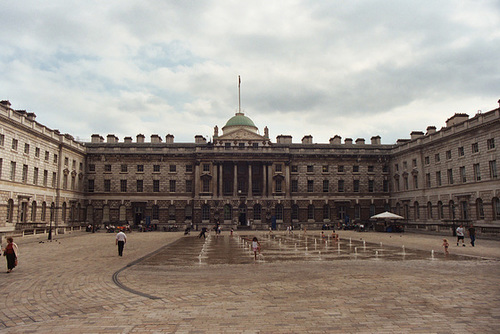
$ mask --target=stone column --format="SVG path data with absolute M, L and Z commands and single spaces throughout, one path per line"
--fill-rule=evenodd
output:
M 237 196 L 238 194 L 237 190 L 237 186 L 238 166 L 236 163 L 233 163 L 234 167 L 233 188 L 233 196 Z
M 272 194 L 272 164 L 269 163 L 267 167 L 267 179 L 268 195 L 271 196 Z
M 286 197 L 289 198 L 290 196 L 290 188 L 291 190 L 290 181 L 290 167 L 288 163 L 286 163 L 285 166 L 285 187 Z
M 196 162 L 195 165 L 195 171 L 194 184 L 195 196 L 196 198 L 199 197 L 200 189 L 200 166 L 199 162 Z
M 220 177 L 219 186 L 219 196 L 223 196 L 223 163 L 220 163 L 219 166 L 219 179 Z
M 248 165 L 248 197 L 252 197 L 252 165 L 250 162 Z
M 213 175 L 212 176 L 212 197 L 216 197 L 217 195 L 217 186 L 218 182 L 217 169 L 217 163 L 213 163 L 212 170 Z
M 267 196 L 267 190 L 266 173 L 266 163 L 263 163 L 262 168 L 263 166 L 262 183 L 262 193 L 263 197 Z

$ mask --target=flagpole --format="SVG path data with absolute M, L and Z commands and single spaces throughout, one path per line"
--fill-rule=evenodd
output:
M 239 75 L 238 77 L 239 81 L 238 86 L 238 97 L 239 107 L 238 112 L 241 113 L 241 93 L 240 89 L 241 83 L 241 79 Z

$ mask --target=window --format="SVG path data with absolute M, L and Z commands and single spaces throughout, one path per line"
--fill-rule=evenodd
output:
M 35 149 L 35 157 L 38 158 L 40 157 L 40 149 L 41 148 L 37 147 Z
M 160 172 L 160 165 L 153 165 L 153 172 L 158 173 Z
M 255 206 L 254 204 L 254 220 L 261 220 L 261 206 L 260 204 L 256 204 Z
M 275 167 L 275 171 L 278 172 L 282 172 L 282 164 L 276 164 Z
M 22 183 L 27 183 L 28 173 L 28 165 L 23 165 L 22 179 Z
M 276 220 L 278 220 L 282 221 L 283 219 L 283 205 L 281 204 L 277 204 L 275 208 L 275 212 Z
M 152 217 L 150 217 L 154 220 L 159 220 L 159 206 L 157 205 L 153 205 L 152 208 Z
M 206 173 L 210 172 L 210 164 L 203 164 L 202 167 L 202 171 L 204 172 L 208 172 Z
M 346 191 L 344 189 L 344 180 L 338 180 L 338 192 L 342 192 Z
M 360 219 L 361 215 L 361 208 L 359 204 L 357 204 L 357 206 L 356 204 L 354 208 L 355 210 L 354 215 L 354 219 Z
M 330 206 L 326 204 L 323 207 L 323 219 L 326 220 L 330 219 Z
M 314 192 L 314 181 L 312 180 L 308 180 L 307 183 L 307 192 Z
M 292 180 L 291 181 L 291 192 L 298 192 L 298 180 L 294 179 Z
M 383 192 L 388 192 L 389 190 L 389 181 L 387 180 L 383 180 Z M 388 209 L 387 211 L 389 211 Z
M 123 173 L 127 173 L 128 171 L 128 165 L 126 164 L 122 164 L 121 167 L 121 172 Z
M 323 180 L 323 192 L 328 193 L 329 191 L 329 180 Z
M 65 157 L 64 161 L 64 165 L 67 166 L 68 166 L 69 162 L 69 161 L 68 157 Z
M 458 156 L 460 157 L 465 155 L 464 151 L 464 147 L 462 146 L 463 147 L 458 147 Z
M 472 151 L 473 155 L 474 153 L 478 153 L 479 151 L 478 143 L 473 143 L 472 146 Z
M 238 146 L 242 148 L 245 147 L 245 143 L 238 143 Z
M 56 188 L 57 180 L 57 174 L 58 173 L 54 172 L 52 174 L 52 188 Z
M 56 154 L 54 154 L 53 159 L 53 163 L 56 164 L 58 163 L 58 155 Z
M 48 183 L 48 171 L 46 170 L 44 170 L 43 181 L 43 186 L 45 186 L 46 187 Z
M 65 189 L 67 189 L 68 181 L 68 176 L 67 174 L 63 174 L 63 189 L 67 190 Z
M 105 179 L 104 182 L 104 191 L 106 192 L 110 192 L 111 190 L 111 180 L 107 179 Z
M 440 200 L 438 203 L 438 219 L 443 219 L 444 217 L 444 207 L 442 202 Z
M 186 192 L 192 192 L 192 180 L 186 180 Z
M 389 171 L 389 166 L 387 165 L 383 165 L 382 170 L 383 173 L 388 173 Z
M 417 159 L 413 159 L 412 162 L 413 169 L 414 168 L 418 167 L 417 166 Z
M 206 178 L 205 177 L 202 181 L 202 192 L 207 193 L 211 192 L 210 191 L 210 179 Z
M 298 173 L 298 166 L 296 165 L 292 165 L 291 168 L 291 172 L 294 173 Z
M 91 172 L 95 172 L 95 164 L 89 164 L 88 167 L 88 171 Z
M 449 151 L 446 151 L 446 158 L 447 160 L 451 160 L 452 159 L 452 155 L 451 150 L 447 150 Z
M 492 139 L 487 139 L 487 149 L 490 150 L 495 148 L 495 143 L 494 138 L 490 138 Z
M 368 168 L 368 173 L 373 173 L 374 171 L 374 166 L 373 165 L 369 165 Z
M 224 206 L 224 210 L 223 208 L 224 214 L 224 220 L 232 220 L 232 209 L 231 205 L 227 204 L 225 205 Z
M 144 172 L 144 165 L 140 164 L 142 165 L 137 165 L 137 172 Z
M 409 190 L 409 185 L 408 176 L 406 175 L 403 176 L 404 184 L 404 190 Z
M 5 136 L 4 134 L 0 134 L 0 146 L 2 147 L 4 146 Z
M 312 165 L 307 165 L 307 173 L 313 173 L 314 171 L 314 166 Z
M 454 183 L 453 180 L 453 170 L 451 169 L 449 169 L 447 170 L 448 184 L 450 184 L 450 185 Z
M 327 165 L 323 165 L 322 168 L 322 172 L 324 173 L 328 173 L 329 171 L 329 166 Z
M 353 173 L 359 173 L 359 165 L 354 165 L 353 168 Z
M 480 165 L 479 163 L 473 165 L 474 176 L 474 180 L 476 181 L 480 181 L 481 180 Z
M 143 192 L 143 180 L 137 180 L 136 183 L 136 188 L 137 192 Z
M 368 191 L 370 192 L 374 192 L 374 180 L 368 180 Z
M 170 165 L 169 168 L 169 172 L 176 172 L 176 165 Z
M 160 180 L 153 180 L 153 192 L 160 192 Z
M 294 204 L 295 205 L 292 205 L 291 215 L 291 219 L 294 220 L 298 220 L 299 218 L 299 209 L 298 205 Z
M 192 173 L 193 171 L 193 165 L 186 165 L 186 173 Z
M 500 220 L 500 201 L 498 197 L 494 197 L 492 201 L 493 209 L 493 219 L 496 220 Z
M 498 176 L 497 171 L 496 160 L 491 160 L 493 161 L 489 161 L 489 165 L 490 177 L 492 179 L 496 179 Z
M 437 186 L 441 186 L 442 184 L 441 177 L 441 173 L 442 172 L 438 171 L 436 173 L 436 184 Z
M 76 169 L 76 160 L 72 160 L 72 169 Z
M 344 166 L 343 165 L 339 165 L 338 168 L 338 173 L 343 173 L 344 171 Z
M 127 192 L 127 180 L 120 180 L 120 191 L 123 192 Z
M 478 198 L 476 201 L 476 211 L 477 219 L 482 220 L 483 220 L 485 216 L 484 213 L 484 207 L 482 199 Z
M 398 172 L 399 170 L 399 164 L 395 164 L 395 171 Z
M 425 177 L 426 179 L 426 188 L 431 188 L 431 180 L 430 173 L 427 173 Z
M 414 189 L 418 189 L 418 175 L 416 174 L 414 175 L 413 176 L 413 187 Z
M 309 205 L 308 208 L 308 219 L 310 220 L 314 220 L 314 205 Z
M 210 206 L 206 204 L 202 205 L 202 220 L 206 220 L 205 221 L 210 219 Z
M 259 146 L 259 144 L 257 143 L 252 143 L 252 147 L 254 148 L 258 148 Z
M 424 159 L 424 163 L 425 165 L 429 165 L 430 163 L 430 157 L 429 156 L 425 156 Z
M 110 164 L 106 164 L 105 166 L 104 164 L 104 172 L 108 172 L 107 173 L 111 172 L 111 166 Z
M 174 205 L 170 205 L 172 206 L 169 206 L 168 210 L 168 214 L 169 220 L 176 220 L 176 207 Z
M 438 153 L 436 154 L 435 155 L 435 160 L 436 164 L 438 162 L 440 162 L 440 154 Z
M 466 173 L 465 166 L 461 166 L 459 170 L 460 174 L 460 178 L 462 183 L 466 183 Z
M 358 180 L 353 180 L 353 191 L 355 192 L 359 192 L 360 190 L 360 181 Z
M 169 188 L 170 192 L 176 192 L 176 180 L 169 180 Z M 158 188 L 159 186 L 159 181 L 158 183 Z
M 16 167 L 16 162 L 12 162 L 11 160 L 10 180 L 13 181 L 15 181 Z
M 407 161 L 404 161 L 403 164 L 403 169 L 406 170 L 407 168 Z
M 12 150 L 18 151 L 17 150 L 18 144 L 18 140 L 16 139 L 12 139 Z
M 38 177 L 39 169 L 36 167 L 34 167 L 33 176 L 33 184 L 36 185 L 38 184 Z
M 282 181 L 279 177 L 277 180 L 276 178 L 276 191 L 277 193 L 281 193 L 282 191 Z
M 88 192 L 94 192 L 95 185 L 95 181 L 93 179 L 89 179 L 88 182 Z
M 414 218 L 415 220 L 419 220 L 420 218 L 420 209 L 419 204 L 418 202 L 414 202 Z
M 45 151 L 45 159 L 44 157 L 45 161 L 49 161 L 49 157 L 50 155 L 49 151 Z

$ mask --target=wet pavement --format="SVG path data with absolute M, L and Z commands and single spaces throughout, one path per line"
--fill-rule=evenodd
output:
M 123 257 L 118 257 L 113 233 L 79 234 L 63 237 L 52 243 L 40 243 L 36 240 L 16 240 L 20 248 L 20 263 L 13 273 L 1 275 L 0 284 L 0 331 L 7 333 L 291 333 L 497 333 L 500 326 L 500 241 L 478 240 L 476 247 L 456 247 L 450 237 L 450 255 L 445 258 L 441 247 L 442 236 L 408 234 L 402 235 L 340 231 L 340 243 L 324 242 L 319 233 L 315 231 L 307 234 L 290 236 L 283 232 L 270 236 L 266 233 L 256 233 L 262 246 L 261 256 L 255 262 L 248 246 L 240 237 L 254 237 L 242 234 L 231 237 L 227 232 L 217 239 L 212 235 L 206 240 L 177 233 L 129 233 Z

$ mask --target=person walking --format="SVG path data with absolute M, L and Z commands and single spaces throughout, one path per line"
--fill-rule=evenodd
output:
M 459 246 L 460 241 L 462 242 L 462 246 L 465 247 L 464 234 L 464 230 L 462 225 L 461 225 L 456 229 L 457 241 L 457 246 Z
M 446 240 L 448 239 L 443 239 L 443 245 L 442 245 L 444 249 L 444 250 L 446 257 L 449 253 L 448 249 L 449 245 L 448 241 Z
M 471 224 L 469 228 L 468 227 L 468 231 L 470 239 L 471 246 L 474 247 L 475 245 L 476 234 L 475 227 Z
M 19 253 L 17 244 L 14 243 L 12 237 L 7 237 L 7 245 L 3 250 L 3 254 L 6 258 L 7 262 L 7 273 L 10 273 L 17 265 L 17 261 L 18 255 Z
M 116 237 L 115 244 L 118 245 L 118 253 L 120 257 L 121 255 L 122 257 L 123 253 L 124 246 L 127 240 L 127 238 L 124 232 L 122 231 L 121 231 L 117 233 Z

